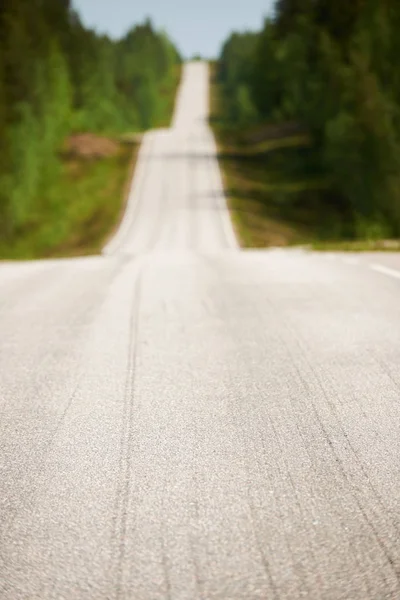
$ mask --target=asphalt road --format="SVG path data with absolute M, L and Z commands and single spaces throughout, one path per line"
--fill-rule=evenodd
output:
M 0 264 L 0 599 L 5 600 L 281 600 L 379 600 L 400 598 L 400 259 L 396 254 L 352 255 L 310 253 L 303 251 L 239 251 L 230 225 L 215 156 L 215 143 L 205 123 L 207 112 L 207 68 L 201 63 L 187 66 L 172 130 L 146 134 L 126 215 L 120 229 L 99 257 Z

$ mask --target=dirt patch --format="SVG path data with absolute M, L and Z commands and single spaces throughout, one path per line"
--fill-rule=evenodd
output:
M 109 157 L 117 154 L 120 148 L 120 144 L 115 140 L 90 133 L 82 133 L 69 136 L 65 142 L 63 150 L 63 154 L 69 158 L 80 158 L 88 160 L 99 159 Z

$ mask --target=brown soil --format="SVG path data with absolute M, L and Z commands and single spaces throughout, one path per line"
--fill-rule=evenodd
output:
M 119 143 L 109 138 L 103 137 L 90 133 L 81 133 L 69 136 L 66 141 L 64 147 L 64 153 L 69 157 L 81 158 L 90 160 L 91 159 L 105 158 L 117 154 L 120 147 Z

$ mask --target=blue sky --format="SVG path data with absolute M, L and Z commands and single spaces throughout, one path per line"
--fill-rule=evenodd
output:
M 223 41 L 232 30 L 260 29 L 264 16 L 271 13 L 275 0 L 193 0 L 125 0 L 74 0 L 73 3 L 85 24 L 95 28 L 102 33 L 107 33 L 113 37 L 121 37 L 131 25 L 143 21 L 148 15 L 157 28 L 164 28 L 186 58 L 198 53 L 208 58 L 216 56 Z

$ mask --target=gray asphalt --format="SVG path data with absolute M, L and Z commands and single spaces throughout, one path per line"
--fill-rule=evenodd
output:
M 187 65 L 172 128 L 145 135 L 125 219 L 101 257 L 0 264 L 0 599 L 5 600 L 121 600 L 386 599 L 400 599 L 400 255 L 317 254 L 299 250 L 242 251 L 238 248 L 225 204 L 212 135 L 207 127 L 207 67 L 201 63 Z

